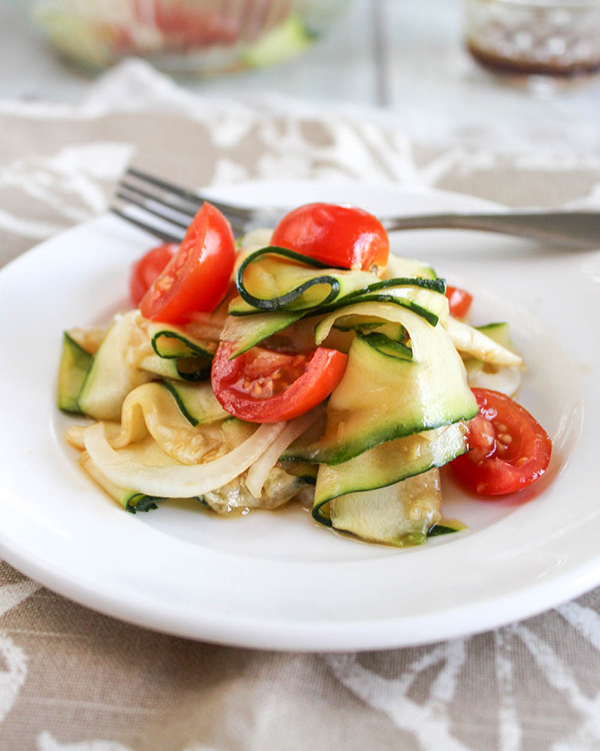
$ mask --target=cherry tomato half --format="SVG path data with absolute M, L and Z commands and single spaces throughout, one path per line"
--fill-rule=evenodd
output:
M 184 323 L 193 312 L 210 312 L 216 307 L 227 291 L 235 257 L 234 236 L 227 220 L 215 207 L 205 202 L 189 227 L 178 251 L 142 299 L 139 307 L 143 317 L 167 323 Z
M 232 343 L 221 342 L 213 361 L 211 377 L 213 390 L 217 399 L 226 411 L 238 418 L 256 423 L 271 423 L 289 420 L 304 414 L 327 398 L 339 383 L 346 369 L 347 355 L 335 350 L 320 348 L 313 352 L 296 354 L 284 354 L 256 347 L 232 360 L 228 359 L 236 345 Z
M 458 318 L 462 318 L 466 316 L 470 308 L 473 298 L 471 294 L 464 290 L 453 286 L 447 286 L 446 291 L 446 296 L 449 301 L 449 310 L 451 315 Z
M 272 245 L 286 248 L 311 257 L 331 266 L 352 269 L 373 270 L 381 276 L 387 265 L 389 254 L 389 242 L 386 230 L 376 217 L 358 208 L 324 203 L 313 203 L 298 208 L 286 215 L 276 227 L 272 240 Z
M 499 392 L 485 389 L 472 389 L 481 411 L 469 424 L 468 442 L 471 450 L 453 461 L 450 466 L 458 479 L 468 488 L 481 495 L 501 495 L 514 492 L 533 483 L 544 474 L 551 457 L 552 443 L 545 431 L 528 412 L 509 397 Z
M 144 296 L 150 287 L 162 272 L 180 246 L 174 243 L 166 243 L 150 250 L 133 265 L 130 278 L 130 295 L 133 305 L 137 307 Z

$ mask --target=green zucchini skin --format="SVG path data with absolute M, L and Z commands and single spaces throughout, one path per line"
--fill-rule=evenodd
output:
M 232 353 L 230 359 L 237 357 L 268 338 L 292 325 L 302 318 L 303 314 L 285 311 L 270 313 L 259 313 L 249 316 L 229 316 L 221 336 L 223 341 L 235 342 L 237 346 Z
M 305 310 L 324 308 L 342 299 L 402 284 L 411 284 L 445 293 L 445 280 L 438 279 L 433 269 L 417 262 L 394 257 L 392 266 L 395 273 L 382 281 L 369 272 L 334 268 L 312 258 L 293 251 L 275 246 L 269 246 L 253 252 L 241 263 L 236 275 L 236 284 L 241 300 L 231 304 L 229 310 L 230 315 L 250 314 L 254 311 L 271 312 L 282 310 Z M 254 264 L 264 267 L 271 284 L 276 286 L 278 293 L 269 297 L 258 296 L 255 291 L 250 290 L 244 276 L 246 271 Z M 306 293 L 314 286 L 330 287 L 311 300 L 303 299 Z
M 390 306 L 367 303 L 346 308 L 344 314 L 371 315 L 402 324 L 409 332 L 413 359 L 407 359 L 401 354 L 382 349 L 372 334 L 366 335 L 357 334 L 350 348 L 347 368 L 341 382 L 331 396 L 327 408 L 327 424 L 324 434 L 314 442 L 299 440 L 286 450 L 284 458 L 333 465 L 341 464 L 380 444 L 472 418 L 478 413 L 477 404 L 467 383 L 464 366 L 447 333 L 441 325 L 433 327 L 413 312 Z M 326 335 L 335 319 L 331 317 L 323 322 L 321 335 Z
M 194 426 L 231 418 L 231 415 L 224 410 L 216 399 L 210 383 L 205 383 L 193 385 L 171 380 L 163 380 L 163 385 L 174 397 L 180 410 L 189 423 Z
M 122 504 L 127 512 L 135 515 L 137 512 L 147 512 L 158 509 L 158 503 L 174 499 L 172 499 L 149 496 L 139 493 L 130 493 L 128 492 L 119 500 Z M 208 504 L 201 497 L 193 497 L 195 498 L 183 500 L 193 500 L 197 501 L 206 508 L 209 508 Z
M 94 356 L 78 397 L 78 406 L 83 413 L 98 420 L 120 420 L 122 405 L 128 394 L 135 388 L 152 379 L 150 374 L 130 365 L 127 358 L 136 311 L 131 311 L 115 321 L 107 332 Z
M 152 347 L 156 354 L 163 359 L 175 359 L 189 357 L 200 357 L 212 360 L 218 343 L 198 340 L 188 335 L 183 329 L 169 324 L 159 323 L 153 323 L 148 326 L 148 334 L 150 338 Z
M 88 453 L 85 451 L 79 456 L 79 463 L 83 470 L 91 477 L 93 481 L 121 506 L 128 512 L 132 514 L 139 512 L 146 512 L 157 509 L 160 502 L 171 499 L 145 495 L 145 494 L 118 486 L 113 483 L 103 475 L 91 460 Z M 200 498 L 194 498 L 197 500 L 206 505 Z
M 424 434 L 418 434 L 383 443 L 342 464 L 330 466 L 321 463 L 318 471 L 312 515 L 316 521 L 327 524 L 326 505 L 335 499 L 349 494 L 369 491 L 388 486 L 446 464 L 467 451 L 466 430 L 462 422 Z
M 250 254 L 241 265 L 237 275 L 237 286 L 240 297 L 231 302 L 228 311 L 232 316 L 254 315 L 258 313 L 287 311 L 304 313 L 315 312 L 357 290 L 362 290 L 378 280 L 376 276 L 369 272 L 326 267 L 314 260 L 288 250 L 277 248 L 266 248 Z M 271 296 L 259 297 L 260 290 L 255 288 L 251 293 L 243 274 L 252 264 L 256 264 L 261 273 L 271 280 Z M 302 261 L 302 265 L 296 262 L 291 264 L 290 261 Z
M 83 414 L 78 402 L 78 397 L 92 361 L 92 356 L 75 341 L 68 333 L 64 331 L 61 357 L 59 369 L 57 395 L 57 406 L 62 410 L 70 413 Z
M 171 377 L 185 381 L 196 383 L 207 380 L 210 376 L 212 361 L 219 343 L 212 341 L 202 341 L 191 337 L 179 327 L 162 323 L 149 325 L 148 330 L 152 347 L 156 355 L 163 361 L 160 366 L 156 366 L 157 370 L 162 369 L 164 373 L 169 366 L 173 371 Z
M 427 533 L 427 537 L 436 537 L 460 532 L 467 529 L 466 525 L 460 522 L 442 520 L 442 522 L 436 524 L 431 527 Z
M 210 378 L 212 360 L 218 344 L 216 341 L 202 341 L 189 336 L 183 329 L 169 324 L 159 323 L 150 323 L 147 328 L 147 333 L 150 338 L 153 354 L 147 356 L 138 364 L 141 369 L 157 376 L 194 383 L 205 381 Z
M 330 289 L 318 303 L 322 305 L 335 299 L 339 295 L 341 288 L 340 280 L 330 267 L 314 259 L 284 248 L 270 246 L 254 252 L 244 259 L 236 274 L 236 285 L 241 299 L 249 306 L 259 311 L 272 312 L 294 307 L 298 310 L 306 309 L 315 305 L 307 305 L 302 300 L 303 295 L 314 286 L 326 286 Z M 249 290 L 244 279 L 244 275 L 249 266 L 257 263 L 268 264 L 268 268 L 280 266 L 282 271 L 287 265 L 290 272 L 296 272 L 296 281 L 287 289 L 280 289 L 280 294 L 269 298 L 258 297 Z M 281 264 L 276 262 L 282 260 L 296 262 L 292 264 Z M 278 282 L 278 275 L 272 274 L 273 278 Z M 319 273 L 325 269 L 331 273 Z M 234 314 L 230 305 L 229 314 Z M 310 269 L 318 270 L 311 273 Z
M 289 461 L 280 461 L 279 466 L 289 474 L 297 477 L 305 483 L 312 486 L 316 485 L 319 467 L 319 465 L 312 464 L 291 460 Z
M 390 254 L 387 267 L 383 277 L 385 279 L 390 279 L 404 277 L 414 277 L 434 280 L 438 278 L 434 269 L 420 261 L 401 257 Z
M 331 501 L 329 512 L 331 526 L 337 530 L 351 534 L 367 541 L 399 547 L 421 545 L 426 541 L 429 530 L 441 520 L 440 507 L 442 498 L 439 471 L 434 469 L 422 474 L 410 477 L 398 483 L 374 490 L 349 494 Z
M 124 497 L 121 501 L 126 511 L 134 515 L 138 512 L 147 512 L 158 509 L 156 501 L 165 500 L 138 493 L 131 493 Z
M 438 321 L 447 317 L 448 311 L 448 305 L 445 295 L 445 280 L 441 279 L 434 280 L 411 278 L 400 278 L 372 283 L 364 288 L 340 297 L 327 306 L 323 306 L 313 313 L 321 315 L 328 314 L 354 304 L 372 302 L 387 303 L 397 305 L 408 309 L 418 314 L 426 320 L 433 326 L 437 325 Z
M 413 354 L 410 347 L 377 331 L 363 334 L 359 332 L 359 335 L 373 348 L 384 354 L 409 361 L 413 359 Z
M 420 304 L 420 300 L 401 288 L 410 287 L 436 292 L 445 295 L 445 279 L 412 276 L 398 277 L 381 281 L 369 272 L 327 268 L 313 259 L 283 248 L 269 247 L 254 252 L 245 259 L 238 270 L 236 280 L 240 298 L 232 301 L 228 311 L 231 316 L 242 316 L 287 311 L 315 315 L 327 313 L 349 304 L 364 301 L 392 302 L 413 309 L 428 319 L 434 326 L 439 317 L 439 312 L 430 310 L 427 305 Z M 244 279 L 244 272 L 256 263 L 277 287 L 279 293 L 270 297 L 259 297 L 256 290 L 251 293 Z M 319 295 L 306 296 L 314 287 L 322 290 Z
M 231 356 L 232 360 L 275 334 L 284 330 L 301 320 L 308 324 L 312 321 L 318 336 L 320 317 L 336 311 L 341 311 L 344 307 L 364 302 L 383 302 L 406 308 L 416 313 L 433 325 L 447 314 L 447 300 L 440 292 L 439 280 L 406 280 L 394 280 L 390 284 L 383 282 L 375 284 L 341 299 L 330 306 L 307 311 L 293 312 L 284 310 L 272 313 L 261 313 L 256 310 L 256 315 L 239 315 L 232 313 L 226 323 L 222 337 L 226 341 L 236 342 L 237 345 Z M 334 327 L 342 331 L 352 330 L 354 326 L 344 327 L 343 325 Z M 372 323 L 371 328 L 383 325 L 383 323 Z M 369 328 L 369 324 L 363 324 L 362 329 Z
M 238 343 L 231 359 L 304 318 L 308 321 L 319 316 L 327 315 L 344 307 L 362 302 L 385 302 L 410 309 L 433 325 L 448 316 L 448 304 L 444 295 L 446 282 L 442 279 L 407 277 L 381 281 L 368 272 L 328 269 L 328 274 L 321 274 L 321 263 L 284 249 L 266 248 L 249 255 L 241 265 L 237 275 L 240 298 L 233 300 L 229 307 L 229 317 L 222 335 L 223 340 Z M 244 282 L 244 271 L 254 263 L 268 263 L 268 278 L 276 280 L 282 294 L 267 299 L 250 294 Z M 311 300 L 305 299 L 304 294 L 313 288 L 328 287 L 329 292 Z M 296 264 L 286 264 L 290 260 L 308 262 L 319 271 Z M 277 280 L 277 269 L 286 273 L 286 280 Z M 273 255 L 279 263 L 271 261 Z
M 203 357 L 182 357 L 175 359 L 164 359 L 153 353 L 143 358 L 139 365 L 140 369 L 149 373 L 156 377 L 172 379 L 192 383 L 198 383 L 208 380 L 210 376 L 212 361 Z

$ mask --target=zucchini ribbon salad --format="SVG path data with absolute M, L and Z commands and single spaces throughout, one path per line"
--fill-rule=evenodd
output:
M 148 511 L 168 499 L 193 499 L 220 515 L 246 514 L 251 509 L 274 509 L 294 499 L 312 507 L 314 521 L 372 542 L 401 546 L 422 544 L 430 536 L 456 531 L 464 525 L 442 520 L 440 468 L 448 463 L 460 483 L 485 501 L 518 490 L 536 481 L 548 468 L 551 440 L 534 418 L 511 398 L 518 389 L 523 362 L 513 346 L 506 322 L 474 328 L 465 322 L 472 298 L 468 292 L 448 286 L 427 264 L 390 255 L 387 233 L 376 217 L 355 207 L 316 203 L 300 207 L 283 218 L 275 230 L 254 230 L 236 243 L 226 218 L 206 202 L 191 224 L 181 245 L 163 245 L 148 252 L 133 267 L 129 283 L 134 309 L 117 316 L 105 330 L 75 328 L 64 334 L 57 403 L 62 410 L 87 416 L 96 422 L 71 426 L 66 440 L 80 452 L 79 463 L 94 481 L 129 512 Z

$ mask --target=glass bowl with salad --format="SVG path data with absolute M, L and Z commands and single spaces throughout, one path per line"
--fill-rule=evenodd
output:
M 292 57 L 303 51 L 329 27 L 347 0 L 215 0 L 121 0 L 114 2 L 98 0 L 30 0 L 32 20 L 62 56 L 91 71 L 103 69 L 131 55 L 144 57 L 166 72 L 183 74 L 229 72 L 271 65 Z
M 186 498 L 200 512 L 236 518 L 256 510 L 271 511 L 291 502 L 305 503 L 317 525 L 372 543 L 401 547 L 421 545 L 431 537 L 459 532 L 464 525 L 445 516 L 440 470 L 446 466 L 475 502 L 517 495 L 545 475 L 553 445 L 541 424 L 516 401 L 524 362 L 511 340 L 508 322 L 497 321 L 475 327 L 467 323 L 472 297 L 467 290 L 450 286 L 424 261 L 392 256 L 386 231 L 376 217 L 354 206 L 314 203 L 290 211 L 274 229 L 256 230 L 237 240 L 220 210 L 205 202 L 180 244 L 154 247 L 134 264 L 130 276 L 131 307 L 101 327 L 65 331 L 58 383 L 58 408 L 89 420 L 72 423 L 66 436 L 85 472 L 118 504 L 131 513 L 146 512 Z

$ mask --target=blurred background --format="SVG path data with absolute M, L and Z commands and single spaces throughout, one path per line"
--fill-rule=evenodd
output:
M 570 151 L 600 152 L 600 75 L 600 7 L 597 0 L 555 0 L 523 2 L 516 0 L 428 0 L 420 3 L 387 0 L 149 0 L 0 0 L 0 99 L 71 101 L 82 99 L 98 72 L 130 54 L 140 54 L 171 74 L 189 90 L 207 95 L 254 99 L 270 93 L 337 105 L 375 105 L 402 115 L 404 132 L 431 140 L 444 140 L 449 133 L 472 138 L 477 130 L 515 136 L 528 129 L 540 129 L 557 149 L 566 137 Z

